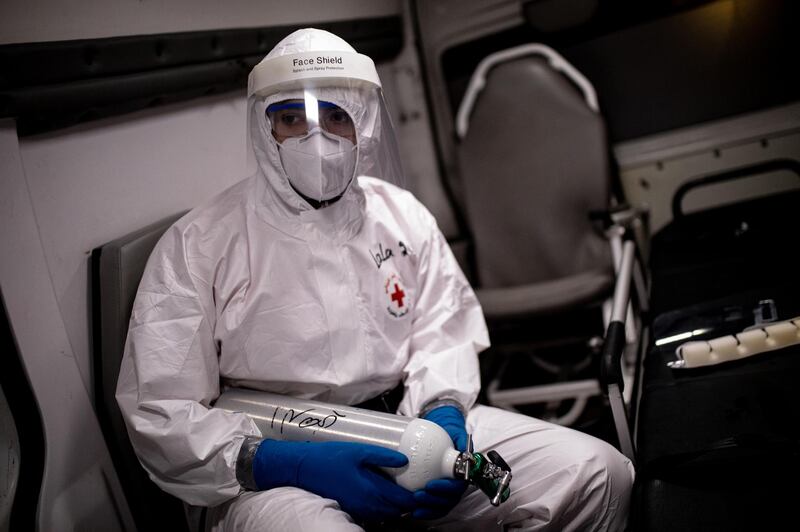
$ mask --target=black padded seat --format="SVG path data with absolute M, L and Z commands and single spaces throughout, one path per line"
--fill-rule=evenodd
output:
M 125 424 L 115 398 L 116 387 L 134 299 L 149 256 L 162 234 L 184 213 L 169 217 L 96 248 L 92 254 L 93 354 L 95 369 L 95 392 L 97 412 L 105 438 L 138 530 L 163 530 L 188 531 L 187 517 L 181 501 L 165 493 L 150 480 L 140 464 L 130 443 Z

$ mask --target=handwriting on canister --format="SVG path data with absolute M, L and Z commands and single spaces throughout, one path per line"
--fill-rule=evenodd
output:
M 311 428 L 314 432 L 318 428 L 324 429 L 333 426 L 341 416 L 342 418 L 346 416 L 333 410 L 331 414 L 325 415 L 313 413 L 314 408 L 312 408 L 297 412 L 293 409 L 286 409 L 276 405 L 270 424 L 270 428 L 274 430 L 277 422 L 279 432 L 283 434 L 284 428 L 287 424 L 290 425 L 296 424 L 298 428 Z

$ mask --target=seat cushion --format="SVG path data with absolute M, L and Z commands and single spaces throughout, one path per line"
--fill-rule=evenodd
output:
M 610 272 L 603 270 L 593 270 L 549 281 L 504 288 L 487 288 L 475 290 L 487 320 L 525 317 L 556 312 L 597 301 L 610 294 L 613 284 L 613 278 Z

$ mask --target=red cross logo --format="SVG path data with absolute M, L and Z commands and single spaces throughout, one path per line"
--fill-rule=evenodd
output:
M 405 293 L 396 282 L 394 285 L 394 291 L 390 296 L 392 301 L 397 303 L 399 308 L 403 308 L 403 300 Z
M 404 283 L 397 273 L 391 273 L 384 283 L 384 288 L 388 303 L 387 312 L 392 316 L 398 318 L 405 316 L 409 311 L 412 303 L 411 298 L 404 287 Z

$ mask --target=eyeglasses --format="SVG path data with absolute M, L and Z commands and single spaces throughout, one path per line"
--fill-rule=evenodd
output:
M 316 113 L 307 113 L 305 101 L 301 100 L 289 100 L 283 102 L 279 102 L 268 106 L 266 112 L 276 135 L 286 138 L 306 135 L 310 129 L 318 126 L 330 133 L 347 138 L 355 137 L 355 128 L 352 120 L 345 110 L 333 103 L 319 100 L 317 104 Z

